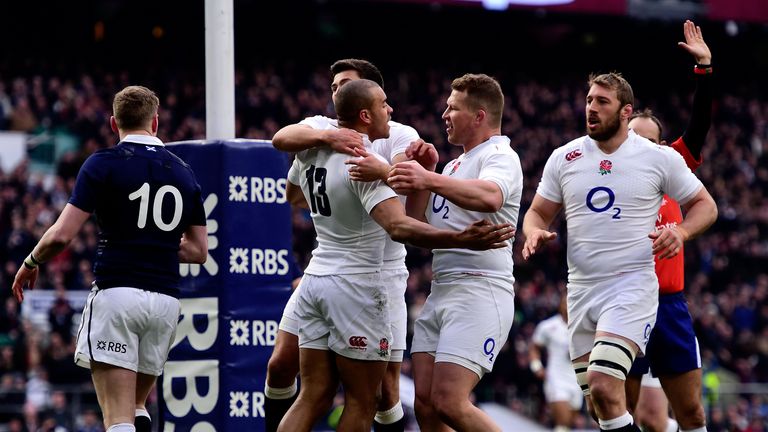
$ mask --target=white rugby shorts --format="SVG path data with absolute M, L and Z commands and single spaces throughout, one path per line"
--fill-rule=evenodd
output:
M 658 377 L 653 377 L 650 371 L 642 375 L 641 382 L 641 386 L 643 387 L 658 388 L 662 388 L 660 381 Z
M 353 359 L 375 361 L 389 361 L 392 341 L 388 293 L 382 282 L 381 272 L 361 274 L 316 276 L 305 273 L 299 286 L 295 312 L 298 324 L 299 347 L 323 350 L 331 350 L 340 355 Z
M 573 380 L 553 379 L 547 379 L 544 384 L 544 392 L 547 403 L 560 402 L 568 402 L 573 410 L 580 410 L 582 406 L 584 397 L 581 388 L 573 376 Z
M 406 348 L 407 320 L 407 306 L 404 298 L 409 272 L 405 269 L 393 269 L 391 270 L 381 270 L 382 280 L 389 294 L 390 308 L 390 317 L 392 325 L 392 337 L 390 362 L 402 362 L 404 352 Z M 292 293 L 284 309 L 279 325 L 279 329 L 298 337 L 298 324 L 295 312 L 299 289 L 297 288 Z
M 116 287 L 101 290 L 94 286 L 87 299 L 77 337 L 77 346 L 74 358 L 76 364 L 89 369 L 91 361 L 105 363 L 149 375 L 158 376 L 162 374 L 175 335 L 180 312 L 180 302 L 172 296 L 131 287 Z
M 468 275 L 443 281 L 433 280 L 430 293 L 415 324 L 411 352 L 423 352 L 434 354 L 436 362 L 448 362 L 458 364 L 474 372 L 480 377 L 491 371 L 498 355 L 507 338 L 514 319 L 514 292 L 512 283 L 489 278 Z
M 649 337 L 655 323 L 658 306 L 658 280 L 652 268 L 648 271 L 627 273 L 611 279 L 587 285 L 569 283 L 567 289 L 568 328 L 570 339 L 569 349 L 571 358 L 576 359 L 592 351 L 596 332 L 600 331 L 615 334 L 633 341 L 640 349 L 639 355 L 644 354 Z

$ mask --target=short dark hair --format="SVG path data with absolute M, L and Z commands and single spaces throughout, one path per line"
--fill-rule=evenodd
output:
M 374 96 L 371 88 L 381 87 L 376 82 L 366 79 L 360 79 L 358 80 L 353 80 L 340 87 L 335 98 L 335 108 L 339 122 L 348 124 L 356 122 L 358 115 L 361 110 L 371 108 L 374 102 Z
M 485 74 L 466 74 L 453 80 L 451 87 L 454 91 L 466 92 L 468 97 L 468 103 L 475 109 L 484 109 L 489 115 L 489 123 L 500 128 L 504 104 L 504 96 L 500 85 L 496 79 Z
M 345 71 L 352 70 L 357 71 L 361 78 L 373 81 L 383 88 L 384 88 L 384 82 L 382 74 L 377 67 L 367 60 L 350 58 L 351 59 L 342 59 L 333 63 L 330 68 L 331 74 L 334 75 Z
M 631 115 L 629 121 L 631 121 L 636 118 L 646 118 L 650 120 L 658 126 L 659 132 L 659 142 L 661 139 L 663 130 L 661 121 L 655 115 L 651 109 L 647 108 L 641 111 L 635 112 Z
M 113 103 L 113 112 L 118 128 L 122 130 L 130 130 L 143 128 L 150 124 L 154 116 L 157 115 L 159 106 L 159 99 L 152 90 L 142 86 L 128 86 L 115 95 Z
M 621 107 L 628 105 L 634 105 L 634 94 L 631 86 L 625 78 L 618 72 L 612 72 L 598 75 L 594 74 L 590 74 L 588 82 L 588 88 L 595 84 L 608 89 L 616 91 L 618 100 Z

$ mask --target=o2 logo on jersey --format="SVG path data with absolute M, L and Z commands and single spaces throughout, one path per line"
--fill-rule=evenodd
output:
M 602 186 L 591 188 L 586 197 L 586 206 L 592 211 L 596 213 L 601 213 L 611 209 L 615 212 L 612 216 L 612 219 L 621 219 L 621 208 L 612 206 L 615 202 L 615 194 L 610 188 Z M 607 202 L 603 203 L 603 197 L 607 195 Z M 596 200 L 598 204 L 594 204 Z
M 438 214 L 443 211 L 442 219 L 448 219 L 449 212 L 450 208 L 447 204 L 447 200 L 442 196 L 435 194 L 433 194 L 432 209 L 433 213 Z M 439 199 L 441 200 L 439 205 L 437 204 Z
M 489 362 L 493 362 L 494 356 L 494 352 L 496 344 L 494 339 L 493 338 L 489 338 L 485 340 L 483 347 L 483 351 L 486 356 L 488 356 L 488 360 Z

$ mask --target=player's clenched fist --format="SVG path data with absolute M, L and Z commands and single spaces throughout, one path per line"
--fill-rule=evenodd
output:
M 429 189 L 429 176 L 435 173 L 426 170 L 422 165 L 414 161 L 408 161 L 395 164 L 390 171 L 387 182 L 398 194 L 407 195 L 413 192 L 423 190 Z
M 422 138 L 412 142 L 406 150 L 405 154 L 408 159 L 418 162 L 422 166 L 431 171 L 434 171 L 439 160 L 439 155 L 433 144 L 425 142 Z

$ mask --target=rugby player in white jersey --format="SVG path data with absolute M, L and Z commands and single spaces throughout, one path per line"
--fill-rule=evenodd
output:
M 472 223 L 463 231 L 441 230 L 407 216 L 397 194 L 382 181 L 364 182 L 352 180 L 345 164 L 348 157 L 331 149 L 321 147 L 298 152 L 289 173 L 286 192 L 292 204 L 303 198 L 308 202 L 317 235 L 318 243 L 300 284 L 296 307 L 299 334 L 301 389 L 298 397 L 279 425 L 278 431 L 309 431 L 329 407 L 340 381 L 344 388 L 345 408 L 337 426 L 339 430 L 370 430 L 376 409 L 377 393 L 390 356 L 391 328 L 387 287 L 381 276 L 384 244 L 387 234 L 395 240 L 429 248 L 464 247 L 473 249 L 506 248 L 515 230 L 508 224 L 492 224 L 485 219 Z M 364 135 L 364 142 L 389 136 L 389 119 L 392 109 L 387 103 L 383 89 L 373 81 L 362 79 L 351 81 L 340 88 L 334 101 L 340 127 L 351 128 Z
M 558 308 L 558 313 L 547 319 L 540 322 L 536 327 L 533 334 L 529 354 L 531 371 L 540 379 L 544 379 L 544 394 L 554 421 L 555 426 L 553 432 L 566 432 L 570 430 L 576 414 L 581 408 L 583 404 L 583 396 L 570 361 L 567 325 L 567 305 L 565 293 L 563 293 Z M 547 359 L 546 368 L 542 362 L 542 350 L 546 351 Z
M 418 140 L 419 136 L 414 128 L 393 121 L 389 121 L 390 131 L 389 137 L 374 140 L 369 150 L 385 159 L 378 158 L 366 151 L 360 134 L 348 128 L 338 128 L 337 120 L 322 115 L 307 118 L 298 124 L 286 126 L 276 133 L 272 141 L 275 148 L 283 151 L 296 152 L 317 147 L 326 147 L 356 157 L 349 162 L 355 162 L 350 174 L 354 180 L 371 181 L 378 179 L 385 180 L 391 164 L 407 160 L 405 152 L 411 142 Z M 392 323 L 392 334 L 390 363 L 382 383 L 382 392 L 374 422 L 374 432 L 403 432 L 405 425 L 404 413 L 399 397 L 400 368 L 406 344 L 407 309 L 404 296 L 406 288 L 408 273 L 405 263 L 406 250 L 403 244 L 386 238 L 381 278 L 389 281 L 390 316 Z M 295 308 L 298 292 L 294 290 L 283 312 L 276 342 L 268 367 L 265 388 L 265 419 L 267 432 L 274 432 L 285 413 L 296 398 L 297 390 L 296 378 L 299 368 L 298 330 L 295 315 Z M 377 82 L 383 89 L 383 78 L 377 67 L 368 61 L 360 59 L 344 59 L 336 61 L 330 68 L 333 77 L 331 86 L 332 98 L 341 86 L 350 81 L 363 78 Z
M 501 431 L 488 415 L 472 404 L 470 394 L 484 374 L 490 372 L 501 348 L 506 341 L 514 316 L 513 253 L 511 241 L 505 248 L 479 252 L 457 249 L 441 249 L 433 251 L 431 292 L 415 324 L 411 350 L 413 359 L 416 394 L 416 414 L 422 431 L 444 430 L 448 427 L 463 431 Z M 443 116 L 450 144 L 463 146 L 464 153 L 446 165 L 441 176 L 414 162 L 397 163 L 391 172 L 388 182 L 399 193 L 408 193 L 408 213 L 424 219 L 436 228 L 455 229 L 480 218 L 487 218 L 495 223 L 508 222 L 516 226 L 523 184 L 521 164 L 507 137 L 500 134 L 504 99 L 500 84 L 485 74 L 467 74 L 454 80 Z M 433 146 L 422 141 L 413 144 L 407 153 L 417 155 L 432 154 L 432 170 L 437 162 L 437 154 Z
M 590 77 L 585 109 L 587 136 L 576 139 L 555 150 L 546 163 L 536 195 L 524 219 L 523 228 L 526 239 L 522 255 L 526 259 L 557 235 L 547 229 L 560 210 L 564 208 L 567 227 L 567 251 L 569 269 L 568 304 L 570 354 L 578 381 L 589 403 L 594 404 L 601 430 L 639 431 L 627 410 L 624 383 L 635 356 L 643 354 L 656 317 L 658 302 L 658 283 L 654 270 L 654 254 L 661 260 L 675 256 L 685 241 L 700 234 L 713 223 L 718 213 L 715 202 L 678 153 L 669 147 L 659 146 L 629 130 L 628 121 L 632 113 L 634 97 L 630 84 L 617 72 Z M 655 222 L 664 192 L 678 201 L 686 211 L 686 217 L 680 224 L 655 231 Z

